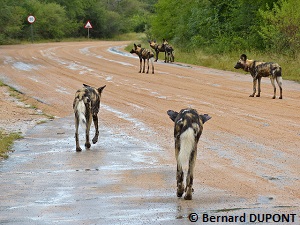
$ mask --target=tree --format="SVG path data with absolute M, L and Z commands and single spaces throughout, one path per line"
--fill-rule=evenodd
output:
M 25 10 L 21 7 L 19 6 L 21 2 L 14 0 L 1 0 L 3 1 L 2 5 L 0 9 L 0 44 L 6 43 L 10 43 L 12 39 L 16 39 L 20 37 L 22 33 L 23 24 L 25 17 Z
M 263 22 L 260 27 L 261 29 L 260 34 L 264 40 L 267 47 L 278 52 L 290 52 L 294 54 L 299 50 L 300 44 L 300 2 L 297 0 L 291 0 L 287 1 L 285 0 L 281 0 L 276 4 L 274 2 L 273 9 L 267 8 L 267 10 L 260 10 L 260 14 L 263 18 Z
M 52 39 L 56 39 L 58 40 L 66 36 L 71 32 L 71 23 L 66 16 L 66 12 L 64 8 L 58 4 L 54 3 L 42 3 L 37 0 L 28 0 L 24 3 L 24 7 L 27 11 L 27 15 L 31 14 L 35 16 L 36 20 L 34 24 L 35 32 L 35 38 Z

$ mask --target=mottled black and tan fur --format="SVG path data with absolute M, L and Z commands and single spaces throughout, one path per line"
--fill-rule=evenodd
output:
M 192 188 L 194 176 L 194 170 L 197 154 L 197 146 L 198 142 L 203 130 L 203 124 L 211 118 L 208 114 L 201 115 L 194 109 L 188 108 L 186 109 L 182 109 L 179 113 L 172 110 L 168 110 L 167 113 L 174 123 L 175 154 L 177 162 L 177 173 L 176 177 L 177 183 L 177 196 L 182 197 L 183 193 L 186 192 L 184 198 L 191 201 L 192 197 L 193 188 Z M 186 183 L 186 188 L 183 183 L 184 176 L 184 169 L 187 170 Z
M 246 55 L 242 54 L 239 61 L 238 61 L 234 67 L 236 69 L 240 69 L 240 68 L 247 72 L 251 72 L 250 73 L 253 78 L 253 93 L 248 97 L 254 97 L 256 92 L 256 85 L 258 80 L 258 93 L 255 97 L 260 97 L 261 87 L 261 78 L 264 77 L 270 77 L 270 78 L 274 91 L 273 99 L 277 98 L 276 97 L 276 92 L 275 79 L 280 89 L 280 94 L 279 99 L 282 99 L 282 71 L 281 67 L 278 63 L 270 62 L 263 62 L 252 60 L 248 60 Z
M 165 61 L 164 61 L 165 63 L 170 62 L 174 62 L 174 53 L 173 55 L 174 50 L 172 46 L 169 44 L 167 40 L 163 39 L 163 43 L 162 45 L 165 50 Z
M 92 120 L 93 120 L 95 128 L 95 135 L 92 141 L 94 145 L 98 140 L 99 133 L 98 124 L 98 114 L 100 106 L 100 102 L 101 94 L 106 85 L 99 88 L 95 88 L 85 84 L 83 84 L 84 87 L 80 89 L 75 93 L 75 97 L 73 103 L 73 107 L 75 115 L 75 126 L 76 130 L 75 133 L 76 147 L 76 151 L 82 151 L 79 142 L 79 136 L 78 132 L 79 124 L 80 123 L 85 126 L 86 134 L 86 138 L 85 147 L 89 149 L 91 145 L 89 139 L 89 133 Z
M 154 69 L 153 60 L 154 55 L 152 51 L 148 49 L 142 48 L 141 45 L 138 45 L 134 44 L 134 48 L 129 52 L 132 53 L 136 53 L 138 56 L 140 60 L 140 68 L 139 73 L 141 73 L 142 69 L 142 61 L 144 61 L 143 72 L 144 74 L 145 72 L 145 61 L 147 60 L 147 74 L 149 71 L 149 60 L 151 61 L 152 67 L 152 74 L 154 74 Z
M 154 49 L 156 54 L 156 57 L 155 62 L 157 62 L 158 58 L 159 52 L 165 52 L 165 49 L 163 45 L 161 45 L 157 44 L 155 40 L 153 41 L 149 41 L 150 47 Z

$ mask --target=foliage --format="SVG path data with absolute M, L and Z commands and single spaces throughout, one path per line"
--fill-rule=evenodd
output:
M 287 49 L 289 53 L 295 54 L 299 50 L 300 44 L 300 1 L 296 0 L 290 0 L 288 1 L 284 0 L 280 0 L 276 5 L 275 3 L 273 9 L 267 8 L 267 10 L 259 10 L 260 14 L 263 19 L 263 23 L 260 28 L 260 34 L 264 40 L 267 48 L 273 51 L 280 52 L 286 52 Z
M 93 27 L 90 31 L 91 37 L 96 38 L 109 38 L 123 33 L 132 32 L 143 32 L 148 25 L 149 21 L 148 17 L 154 12 L 154 5 L 157 0 L 109 0 L 105 1 L 97 0 L 76 0 L 72 1 L 66 0 L 2 0 L 0 12 L 0 44 L 8 44 L 16 42 L 20 40 L 30 40 L 31 36 L 31 28 L 33 28 L 34 34 L 34 40 L 47 39 L 60 40 L 64 38 L 79 37 L 87 36 L 87 32 L 84 28 L 85 23 L 90 20 Z M 36 21 L 31 26 L 27 21 L 27 17 L 31 14 L 36 17 Z
M 14 3 L 9 0 L 2 0 L 2 5 L 0 9 L 0 44 L 9 43 L 11 43 L 11 39 L 16 39 L 20 37 L 21 31 L 23 27 L 23 20 L 24 18 L 25 10 L 16 3 Z
M 300 60 L 300 1 L 296 0 L 238 0 L 234 1 L 226 0 L 180 0 L 176 1 L 168 0 L 159 0 L 155 6 L 155 14 L 151 16 L 151 26 L 147 31 L 148 38 L 160 40 L 166 37 L 175 48 L 175 55 L 176 61 L 178 61 L 228 70 L 233 70 L 233 64 L 243 52 L 253 59 L 259 59 L 267 61 L 276 61 L 282 66 L 284 79 L 300 80 L 299 70 L 297 65 Z
M 0 158 L 6 158 L 9 156 L 7 155 L 10 150 L 14 140 L 22 138 L 20 137 L 22 136 L 18 133 L 12 133 L 8 134 L 1 130 L 0 131 Z
M 159 39 L 166 38 L 170 40 L 178 46 L 184 46 L 188 49 L 200 48 L 219 53 L 239 50 L 244 51 L 255 48 L 260 49 L 265 48 L 263 41 L 263 37 L 259 34 L 263 19 L 257 10 L 273 10 L 267 6 L 277 2 L 272 0 L 255 0 L 250 2 L 246 0 L 239 0 L 235 1 L 227 0 L 190 0 L 186 1 L 180 0 L 176 1 L 168 0 L 159 0 L 156 6 L 156 14 L 152 17 L 151 24 L 152 26 L 150 30 L 151 35 Z

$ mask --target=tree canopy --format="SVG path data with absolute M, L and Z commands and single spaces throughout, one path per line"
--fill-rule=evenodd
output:
M 2 6 L 0 9 L 0 44 L 10 43 L 18 39 L 30 39 L 30 25 L 27 21 L 28 15 L 34 15 L 37 21 L 33 24 L 34 30 L 34 39 L 60 39 L 66 37 L 81 37 L 86 36 L 86 31 L 84 28 L 85 23 L 90 20 L 93 27 L 90 34 L 94 38 L 108 38 L 118 34 L 129 32 L 143 32 L 149 15 L 154 9 L 155 0 L 75 0 L 71 1 L 67 0 L 2 0 Z
M 150 34 L 158 38 L 166 38 L 187 49 L 201 48 L 203 49 L 208 48 L 216 52 L 224 52 L 240 50 L 259 49 L 261 50 L 268 49 L 279 52 L 285 51 L 292 52 L 299 49 L 300 41 L 300 1 L 296 0 L 255 0 L 251 1 L 243 0 L 238 0 L 234 1 L 228 0 L 179 0 L 175 1 L 169 0 L 159 0 L 155 6 L 156 12 L 152 17 Z
M 30 25 L 27 21 L 27 16 L 31 14 L 36 17 L 36 21 L 33 25 L 35 39 L 52 39 L 59 40 L 66 37 L 81 37 L 86 36 L 86 31 L 83 27 L 89 19 L 93 27 L 91 34 L 91 38 L 109 38 L 115 35 L 130 32 L 146 32 L 149 38 L 160 40 L 165 38 L 177 46 L 190 50 L 198 48 L 218 52 L 241 51 L 255 49 L 294 53 L 300 48 L 300 0 L 239 0 L 233 1 L 227 0 L 105 0 L 3 0 L 0 10 L 0 44 L 6 44 L 19 39 L 25 40 L 30 38 Z

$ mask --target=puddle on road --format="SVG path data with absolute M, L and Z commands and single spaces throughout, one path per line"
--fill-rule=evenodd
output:
M 8 224 L 30 224 L 34 223 L 43 224 L 98 224 L 99 222 L 107 224 L 159 224 L 164 223 L 177 224 L 190 223 L 188 217 L 190 213 L 221 215 L 225 214 L 236 215 L 246 212 L 259 212 L 260 204 L 268 205 L 272 199 L 260 196 L 256 205 L 249 206 L 246 200 L 236 197 L 222 190 L 201 186 L 197 188 L 193 201 L 187 201 L 177 198 L 175 192 L 175 173 L 174 166 L 159 164 L 159 157 L 163 157 L 163 150 L 146 142 L 138 137 L 128 136 L 123 128 L 110 128 L 100 124 L 100 139 L 96 145 L 92 145 L 91 149 L 80 152 L 75 152 L 73 116 L 70 117 L 39 125 L 29 132 L 24 139 L 17 141 L 14 147 L 15 151 L 9 159 L 0 163 L 0 173 L 2 184 L 0 188 L 0 193 L 6 193 L 0 196 L 0 222 L 4 221 Z M 140 123 L 128 120 L 135 126 Z M 118 117 L 119 113 L 110 111 Z M 127 115 L 124 119 L 128 119 L 131 115 Z M 284 210 L 281 208 L 270 211 Z M 80 144 L 84 144 L 82 138 Z
M 4 59 L 3 63 L 11 65 L 12 68 L 22 71 L 24 71 L 28 72 L 34 70 L 38 70 L 43 66 L 30 63 L 22 62 L 17 59 L 14 58 L 9 56 L 5 56 Z
M 15 151 L 8 160 L 0 162 L 0 173 L 2 182 L 0 193 L 6 193 L 0 196 L 0 209 L 1 213 L 0 222 L 5 220 L 9 224 L 32 224 L 33 220 L 45 224 L 51 224 L 55 222 L 65 224 L 81 223 L 81 221 L 98 222 L 102 220 L 108 221 L 113 220 L 112 224 L 119 220 L 132 221 L 138 213 L 148 220 L 151 216 L 159 211 L 170 211 L 166 209 L 153 209 L 149 206 L 142 210 L 138 202 L 144 199 L 150 199 L 154 196 L 161 196 L 160 190 L 147 191 L 135 184 L 122 184 L 128 173 L 131 178 L 138 176 L 137 180 L 144 179 L 147 183 L 148 169 L 152 173 L 163 167 L 163 165 L 157 165 L 160 148 L 156 145 L 152 146 L 138 137 L 129 136 L 119 130 L 116 132 L 111 128 L 101 125 L 99 142 L 88 150 L 84 150 L 79 153 L 75 151 L 73 116 L 39 125 L 27 133 L 25 138 L 15 143 L 14 147 Z M 134 125 L 142 125 L 136 120 L 129 120 Z M 84 146 L 83 134 L 81 130 L 81 146 Z M 126 120 L 131 116 L 127 115 Z

